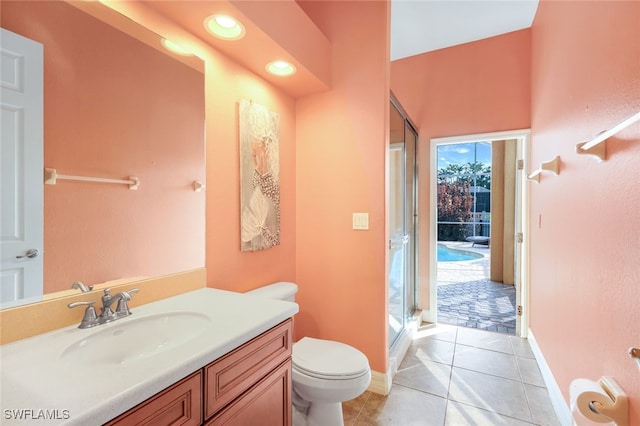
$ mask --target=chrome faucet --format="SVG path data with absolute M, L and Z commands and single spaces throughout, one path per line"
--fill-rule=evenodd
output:
M 109 322 L 126 316 L 130 315 L 131 313 L 128 307 L 127 302 L 131 300 L 131 294 L 140 291 L 137 289 L 133 289 L 127 292 L 126 291 L 120 292 L 112 296 L 110 293 L 110 288 L 104 289 L 104 294 L 102 297 L 102 306 L 99 320 L 103 323 Z M 116 312 L 112 311 L 111 306 L 117 301 Z
M 78 306 L 87 306 L 84 316 L 78 328 L 88 328 L 109 322 L 131 315 L 127 302 L 131 300 L 131 294 L 136 293 L 140 290 L 136 288 L 130 290 L 117 293 L 113 295 L 110 294 L 110 288 L 106 288 L 101 299 L 103 305 L 99 316 L 97 316 L 94 306 L 95 302 L 76 302 L 68 304 L 68 308 L 74 308 Z M 117 301 L 116 311 L 114 312 L 110 307 Z
M 93 286 L 92 285 L 88 286 L 79 281 L 75 281 L 72 285 L 73 290 L 74 289 L 78 289 L 83 293 L 92 291 L 93 290 Z

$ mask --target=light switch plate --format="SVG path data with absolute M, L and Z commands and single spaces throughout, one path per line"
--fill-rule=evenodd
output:
M 367 213 L 353 213 L 353 229 L 356 230 L 368 230 L 369 228 L 369 214 Z

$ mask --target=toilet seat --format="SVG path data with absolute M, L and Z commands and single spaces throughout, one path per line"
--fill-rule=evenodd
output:
M 302 373 L 312 377 L 328 380 L 346 380 L 360 377 L 366 374 L 370 371 L 368 360 L 364 354 L 358 350 L 350 346 L 343 343 L 333 341 L 304 337 L 293 345 L 292 358 L 292 367 Z

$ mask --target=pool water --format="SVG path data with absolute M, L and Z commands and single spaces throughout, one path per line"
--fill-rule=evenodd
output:
M 446 262 L 465 261 L 479 259 L 485 256 L 481 254 L 469 251 L 453 249 L 440 244 L 437 244 L 437 262 Z

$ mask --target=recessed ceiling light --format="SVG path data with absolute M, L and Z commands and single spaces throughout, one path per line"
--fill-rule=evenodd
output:
M 206 18 L 204 23 L 206 30 L 216 37 L 227 40 L 236 40 L 242 38 L 245 34 L 245 29 L 243 25 L 231 16 L 218 14 Z
M 192 52 L 191 52 L 182 46 L 178 44 L 167 39 L 162 38 L 164 39 L 161 40 L 162 45 L 168 50 L 174 53 L 185 56 L 192 55 Z
M 288 76 L 294 74 L 296 71 L 296 67 L 292 64 L 288 62 L 282 60 L 279 60 L 268 63 L 266 66 L 266 70 L 270 73 L 279 76 Z

